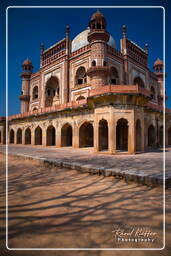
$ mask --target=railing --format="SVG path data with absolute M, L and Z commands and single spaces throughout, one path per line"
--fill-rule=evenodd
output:
M 88 46 L 85 46 L 79 49 L 74 51 L 74 52 L 71 53 L 70 57 L 73 57 L 79 54 L 83 53 L 88 50 L 90 49 L 90 45 L 86 45 Z
M 90 95 L 88 96 L 92 96 L 108 93 L 129 93 L 138 94 L 142 94 L 146 96 L 150 96 L 150 91 L 137 85 L 108 85 L 104 86 L 100 88 L 94 89 L 90 91 Z
M 13 115 L 8 117 L 8 120 L 12 120 L 15 119 L 28 117 L 33 115 L 37 115 L 45 113 L 58 111 L 63 110 L 69 108 L 71 108 L 78 107 L 87 103 L 87 100 L 85 99 L 78 101 L 72 101 L 64 104 L 56 105 L 49 107 L 41 108 L 37 110 L 27 112 L 20 114 Z

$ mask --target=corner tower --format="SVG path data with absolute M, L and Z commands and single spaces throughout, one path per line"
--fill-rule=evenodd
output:
M 87 71 L 87 75 L 90 77 L 91 81 L 92 88 L 97 88 L 106 84 L 107 84 L 107 79 L 108 69 L 106 59 L 106 44 L 108 41 L 110 36 L 108 32 L 106 32 L 106 21 L 102 13 L 98 11 L 97 12 L 93 14 L 89 23 L 90 31 L 88 34 L 88 40 L 90 44 L 91 48 L 91 66 Z
M 29 110 L 30 91 L 30 79 L 33 68 L 32 63 L 29 59 L 27 59 L 23 62 L 22 67 L 22 71 L 21 75 L 22 81 L 22 87 L 21 96 L 20 94 L 19 98 L 21 102 L 21 107 L 20 109 L 21 113 L 28 112 Z
M 160 85 L 160 94 L 163 98 L 165 95 L 165 94 L 163 86 L 163 67 L 164 69 L 163 61 L 158 58 L 155 62 L 153 67 L 154 69 L 154 73 L 156 74 L 158 82 Z

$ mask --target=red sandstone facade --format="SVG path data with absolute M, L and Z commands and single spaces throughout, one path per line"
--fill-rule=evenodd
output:
M 89 28 L 83 31 L 72 40 L 70 38 L 68 25 L 66 28 L 66 37 L 62 40 L 51 47 L 45 50 L 43 45 L 41 45 L 40 54 L 40 68 L 38 72 L 32 74 L 33 66 L 30 60 L 25 60 L 22 65 L 22 93 L 19 97 L 21 104 L 21 114 L 14 115 L 9 117 L 9 143 L 26 144 L 62 147 L 60 146 L 83 147 L 94 147 L 95 152 L 101 151 L 114 154 L 123 152 L 134 153 L 138 151 L 143 151 L 150 147 L 157 147 L 163 145 L 163 101 L 165 94 L 163 87 L 163 62 L 158 58 L 154 64 L 154 72 L 151 72 L 148 67 L 148 45 L 143 49 L 127 38 L 125 25 L 122 29 L 121 51 L 117 51 L 115 41 L 111 35 L 107 32 L 105 18 L 98 10 L 91 18 L 89 22 Z M 166 108 L 166 145 L 171 144 L 171 132 L 170 111 Z M 1 143 L 4 142 L 5 131 L 2 124 L 0 130 Z

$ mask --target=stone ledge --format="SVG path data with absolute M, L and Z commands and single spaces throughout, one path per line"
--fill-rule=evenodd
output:
M 94 175 L 96 174 L 106 176 L 104 177 L 112 176 L 118 179 L 123 179 L 127 182 L 133 182 L 149 186 L 163 186 L 163 174 L 155 174 L 147 175 L 140 171 L 137 172 L 136 168 L 129 169 L 111 168 L 100 167 L 92 164 L 83 164 L 76 162 L 69 162 L 63 161 L 59 159 L 56 160 L 48 158 L 35 156 L 31 156 L 26 154 L 16 154 L 10 153 L 10 155 L 12 155 L 28 159 L 32 159 L 37 160 L 46 165 L 46 166 L 73 169 L 83 173 L 88 173 Z M 168 175 L 165 176 L 165 180 L 166 188 L 167 188 L 171 186 L 171 177 Z

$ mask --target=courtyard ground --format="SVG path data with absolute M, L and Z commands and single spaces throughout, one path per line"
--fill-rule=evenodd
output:
M 72 247 L 85 248 L 144 247 L 153 247 L 158 248 L 162 247 L 162 189 L 159 187 L 153 188 L 134 183 L 127 184 L 122 180 L 118 180 L 113 177 L 105 177 L 83 173 L 73 170 L 53 167 L 49 168 L 35 160 L 24 159 L 20 157 L 9 156 L 9 237 L 8 246 L 11 248 L 33 248 L 37 247 L 42 248 Z M 1 227 L 3 227 L 3 239 L 1 244 L 3 255 L 91 255 L 156 255 L 156 253 L 162 255 L 170 255 L 171 245 L 171 227 L 169 221 L 171 217 L 170 209 L 167 210 L 166 226 L 167 230 L 166 243 L 166 249 L 162 251 L 82 251 L 22 251 L 9 251 L 5 250 L 5 180 L 5 159 L 3 153 L 0 157 L 1 187 L 1 205 L 0 209 L 1 221 Z M 153 243 L 149 243 L 117 242 L 112 231 L 119 227 L 127 227 L 131 229 L 146 228 L 157 234 Z M 170 189 L 166 190 L 166 199 L 167 205 L 171 204 Z
M 10 154 L 19 155 L 27 158 L 28 157 L 45 161 L 50 162 L 58 166 L 67 167 L 80 170 L 83 172 L 102 173 L 107 174 L 104 172 L 110 173 L 114 176 L 127 180 L 149 185 L 153 184 L 154 185 L 163 184 L 163 149 L 157 149 L 154 151 L 131 155 L 126 154 L 118 155 L 110 155 L 103 153 L 99 154 L 94 154 L 93 148 L 74 149 L 68 147 L 64 148 L 48 147 L 39 146 L 19 145 L 9 145 L 8 150 Z M 171 148 L 166 148 L 166 183 L 171 185 Z M 0 152 L 5 153 L 5 145 L 0 145 Z

